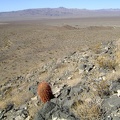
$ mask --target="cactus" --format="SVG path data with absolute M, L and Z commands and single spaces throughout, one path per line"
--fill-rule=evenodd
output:
M 42 102 L 45 103 L 48 101 L 50 101 L 53 97 L 54 99 L 54 96 L 52 92 L 51 88 L 47 82 L 41 82 L 38 86 L 38 94 Z

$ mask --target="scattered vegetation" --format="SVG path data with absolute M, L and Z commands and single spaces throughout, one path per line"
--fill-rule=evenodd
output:
M 104 80 L 103 80 L 98 83 L 94 82 L 93 85 L 95 89 L 94 94 L 101 97 L 102 98 L 105 96 L 109 96 L 110 94 L 108 81 Z
M 92 94 L 88 93 L 90 94 L 84 92 L 83 94 L 82 92 L 82 95 L 81 100 L 76 101 L 72 106 L 72 109 L 75 114 L 79 117 L 80 117 L 81 120 L 99 120 L 101 116 L 102 113 L 101 110 L 100 106 L 97 102 L 95 94 L 91 93 Z
M 81 28 L 77 29 L 74 27 L 68 25 L 61 28 L 57 27 L 58 28 L 51 26 L 54 28 L 49 29 L 50 26 L 41 26 L 35 23 L 36 24 L 32 24 L 28 26 L 24 24 L 20 24 L 13 26 L 12 24 L 6 27 L 0 27 L 0 46 L 1 46 L 0 50 L 2 50 L 1 55 L 0 67 L 1 67 L 0 71 L 1 75 L 1 87 L 7 81 L 18 75 L 23 73 L 28 74 L 30 70 L 37 67 L 54 58 L 60 58 L 72 51 L 76 51 L 76 48 L 80 50 L 84 45 L 88 45 L 97 44 L 93 49 L 94 52 L 99 54 L 99 48 L 101 48 L 101 42 L 105 39 L 109 41 L 111 37 L 113 38 L 120 37 L 119 30 L 120 29 L 116 29 L 116 31 L 111 30 L 111 32 L 106 30 L 105 31 L 103 26 L 102 31 L 98 31 L 94 26 L 92 31 L 85 28 Z M 77 113 L 78 116 L 80 116 L 81 120 L 98 120 L 101 114 L 101 110 L 100 106 L 96 100 L 96 96 L 102 97 L 109 94 L 109 80 L 117 80 L 120 76 L 120 70 L 114 74 L 108 74 L 105 80 L 100 81 L 99 84 L 92 81 L 91 82 L 94 86 L 94 92 L 92 88 L 90 90 L 91 94 L 89 95 L 83 91 L 83 95 L 80 100 L 76 101 L 72 106 L 72 110 Z M 23 104 L 33 96 L 28 90 L 29 86 L 34 83 L 29 83 L 21 84 L 16 87 L 12 87 L 17 83 L 13 84 L 13 86 L 7 89 L 5 93 L 5 97 L 0 97 L 0 108 L 3 108 L 9 102 L 14 102 L 16 106 Z M 115 57 L 113 58 L 105 54 L 101 55 L 96 59 L 97 63 L 101 68 L 113 70 L 120 65 L 120 52 L 118 49 L 115 53 Z M 62 65 L 61 66 L 57 66 L 58 72 L 55 77 L 60 74 L 64 73 L 63 69 L 68 69 L 66 66 Z M 42 77 L 40 79 L 47 78 L 45 77 L 49 74 L 43 73 L 38 76 Z M 36 108 L 31 108 L 31 114 L 34 114 L 34 110 L 32 110 Z M 95 74 L 93 77 L 94 79 L 96 76 L 96 71 Z M 71 65 L 69 69 L 72 69 Z M 72 77 L 76 77 L 78 74 L 77 75 Z
M 116 52 L 116 59 L 117 67 L 119 67 L 120 65 L 120 50 L 119 48 Z
M 98 64 L 101 68 L 106 69 L 115 70 L 115 69 L 118 64 L 115 58 L 113 58 L 105 54 L 104 55 L 100 55 L 97 59 L 98 60 L 96 60 Z

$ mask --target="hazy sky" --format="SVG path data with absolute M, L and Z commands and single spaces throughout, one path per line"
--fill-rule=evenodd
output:
M 47 8 L 45 7 L 53 8 L 60 7 L 73 8 L 77 8 L 84 9 L 82 8 L 91 9 L 100 9 L 115 8 L 120 8 L 120 0 L 0 0 L 0 12 L 7 11 L 12 11 L 25 9 L 34 8 Z

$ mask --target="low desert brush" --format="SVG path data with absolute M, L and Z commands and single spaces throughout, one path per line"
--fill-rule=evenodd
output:
M 120 65 L 120 50 L 117 50 L 116 53 L 116 64 L 117 62 L 119 67 Z
M 81 94 L 81 99 L 75 102 L 74 103 L 72 106 L 72 108 L 71 108 L 75 114 L 79 117 L 80 117 L 81 120 L 99 120 L 101 115 L 101 112 L 100 103 L 98 103 L 96 95 L 91 91 L 92 92 L 87 93 L 85 92 Z
M 97 58 L 97 63 L 99 66 L 100 67 L 104 69 L 106 69 L 115 70 L 115 69 L 118 64 L 116 60 L 116 58 L 114 58 L 114 59 L 107 55 L 102 55 Z
M 101 97 L 102 98 L 105 96 L 109 96 L 110 95 L 109 86 L 109 82 L 107 80 L 103 80 L 98 83 L 94 82 L 93 85 L 96 90 L 95 92 L 94 90 L 94 94 L 96 94 L 96 95 Z
M 99 119 L 101 115 L 100 105 L 99 107 L 97 104 L 92 104 L 90 105 L 89 103 L 80 101 L 78 101 L 74 103 L 73 108 L 73 109 L 81 119 L 82 120 L 99 120 Z

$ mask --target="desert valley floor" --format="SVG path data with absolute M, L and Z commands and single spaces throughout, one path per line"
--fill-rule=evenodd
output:
M 60 57 L 64 57 L 64 55 L 68 54 L 77 50 L 81 50 L 89 46 L 94 47 L 92 46 L 97 46 L 102 43 L 100 42 L 105 42 L 113 40 L 114 41 L 120 38 L 120 18 L 115 17 L 111 18 L 85 18 L 53 19 L 47 19 L 29 21 L 5 22 L 1 22 L 0 27 L 0 78 L 1 83 L 4 82 L 14 76 L 18 76 L 22 74 L 25 74 L 36 67 L 52 59 L 55 59 Z

